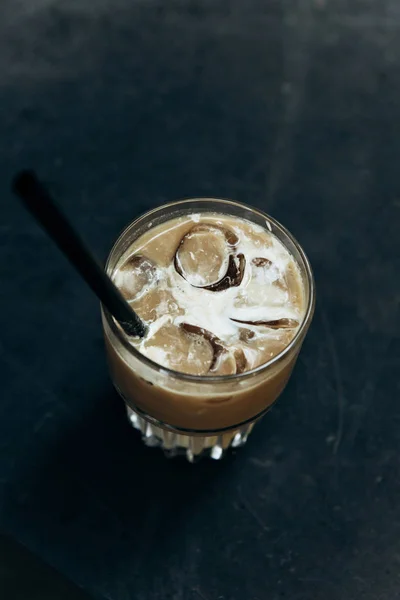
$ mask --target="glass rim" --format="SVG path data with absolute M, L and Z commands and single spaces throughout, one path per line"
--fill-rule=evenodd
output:
M 105 271 L 109 274 L 110 261 L 118 245 L 129 230 L 138 226 L 149 217 L 166 209 L 194 202 L 213 202 L 223 206 L 234 206 L 257 214 L 266 221 L 266 224 L 270 223 L 292 242 L 302 261 L 306 276 L 302 279 L 308 295 L 307 306 L 301 323 L 296 334 L 287 346 L 279 353 L 270 360 L 249 371 L 237 374 L 223 375 L 194 375 L 181 372 L 163 366 L 142 354 L 130 343 L 128 337 L 117 324 L 107 309 L 102 304 L 102 311 L 111 330 L 127 351 L 140 361 L 155 370 L 173 378 L 194 383 L 219 383 L 233 381 L 243 381 L 251 378 L 267 370 L 285 358 L 298 343 L 311 322 L 315 306 L 315 281 L 310 263 L 302 247 L 293 235 L 277 220 L 255 207 L 228 199 L 208 197 L 194 197 L 170 202 L 154 208 L 144 213 L 135 219 L 124 228 L 113 245 L 108 255 L 105 267 Z

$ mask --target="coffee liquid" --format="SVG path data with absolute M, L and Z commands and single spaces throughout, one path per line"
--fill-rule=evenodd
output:
M 128 301 L 148 326 L 148 334 L 141 340 L 130 338 L 130 342 L 145 356 L 162 366 L 183 373 L 204 376 L 241 374 L 268 362 L 283 350 L 294 337 L 304 317 L 305 307 L 303 282 L 296 262 L 284 245 L 269 231 L 249 221 L 228 215 L 213 213 L 200 213 L 173 219 L 151 228 L 134 242 L 121 257 L 113 274 L 114 281 Z

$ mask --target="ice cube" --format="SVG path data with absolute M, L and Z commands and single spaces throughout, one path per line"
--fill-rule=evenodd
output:
M 233 352 L 226 351 L 222 353 L 214 367 L 213 373 L 209 374 L 220 375 L 232 375 L 236 374 L 236 361 Z
M 250 368 L 255 368 L 271 360 L 285 349 L 293 338 L 292 330 L 278 329 L 280 330 L 269 330 L 270 333 L 266 335 L 260 335 L 257 339 L 257 347 L 251 348 L 246 347 L 245 352 Z
M 233 375 L 242 373 L 247 370 L 247 361 L 244 352 L 241 348 L 227 348 L 221 353 L 209 374 L 222 375 Z
M 171 291 L 164 288 L 156 286 L 148 291 L 147 293 L 142 295 L 131 303 L 132 307 L 139 315 L 142 319 L 148 323 L 152 323 L 166 314 L 171 319 L 178 316 L 184 314 L 184 310 L 179 307 Z
M 211 345 L 207 339 L 200 335 L 195 335 L 187 334 L 182 327 L 178 327 L 172 324 L 167 324 L 156 331 L 154 335 L 149 340 L 145 342 L 141 350 L 143 354 L 156 361 L 162 366 L 181 372 L 196 375 L 204 375 L 208 373 L 213 362 L 214 356 L 214 351 Z
M 219 281 L 205 288 L 210 291 L 217 292 L 223 291 L 227 289 L 232 287 L 236 287 L 240 286 L 244 276 L 246 262 L 245 258 L 243 254 L 239 254 L 235 256 L 231 254 L 229 257 L 228 268 L 226 273 L 224 277 Z
M 214 291 L 220 291 L 234 285 L 238 285 L 236 281 L 243 276 L 242 268 L 243 258 L 235 257 L 232 253 L 232 248 L 239 242 L 236 234 L 228 229 L 207 223 L 202 223 L 193 227 L 181 240 L 177 249 L 174 260 L 175 270 L 194 287 L 199 287 Z
M 249 267 L 250 274 L 245 286 L 240 291 L 235 300 L 235 308 L 262 306 L 262 305 L 275 306 L 284 306 L 287 302 L 289 298 L 288 291 L 285 281 L 279 270 L 269 259 L 262 257 L 252 258 Z
M 282 289 L 287 289 L 284 279 L 279 269 L 272 261 L 267 258 L 263 257 L 257 257 L 252 259 L 251 264 L 252 270 L 251 274 L 254 281 L 261 285 L 266 284 L 274 284 L 278 281 Z
M 246 356 L 241 348 L 227 348 L 223 342 L 215 335 L 211 332 L 201 327 L 183 322 L 180 326 L 189 336 L 196 336 L 208 342 L 213 352 L 212 362 L 209 368 L 209 374 L 222 375 L 230 375 L 245 372 L 247 365 Z
M 137 300 L 149 290 L 153 286 L 157 279 L 157 269 L 154 263 L 147 258 L 141 255 L 133 255 L 118 269 L 114 276 L 114 281 L 117 286 L 125 298 L 129 301 Z
M 226 272 L 228 267 L 229 255 L 228 247 L 224 233 L 220 229 L 209 225 L 201 224 L 193 227 L 181 240 L 175 255 L 175 267 L 178 273 L 192 285 L 195 287 L 204 287 L 220 280 Z
M 213 353 L 213 357 L 212 362 L 210 366 L 210 371 L 214 370 L 217 364 L 220 357 L 225 351 L 225 347 L 219 338 L 209 331 L 201 327 L 194 325 L 186 323 L 181 323 L 180 325 L 181 329 L 187 333 L 187 334 L 201 338 L 209 343 Z

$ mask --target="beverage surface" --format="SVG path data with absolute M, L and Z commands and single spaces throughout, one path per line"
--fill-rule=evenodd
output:
M 241 218 L 215 213 L 199 213 L 176 218 L 151 228 L 134 242 L 121 257 L 113 274 L 114 281 L 134 309 L 149 327 L 146 337 L 141 340 L 131 338 L 131 342 L 140 352 L 160 365 L 184 373 L 206 376 L 217 375 L 230 375 L 251 370 L 269 361 L 286 347 L 294 337 L 304 317 L 304 289 L 298 266 L 284 245 L 266 229 Z

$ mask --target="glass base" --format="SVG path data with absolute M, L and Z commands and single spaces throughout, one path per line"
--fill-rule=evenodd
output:
M 135 429 L 141 432 L 143 442 L 150 447 L 157 447 L 162 449 L 167 457 L 186 456 L 187 460 L 192 463 L 203 457 L 207 457 L 217 460 L 221 460 L 229 448 L 237 448 L 245 444 L 249 435 L 253 428 L 255 423 L 253 422 L 237 429 L 212 436 L 197 436 L 187 435 L 170 430 L 164 429 L 150 422 L 145 418 L 127 406 L 127 412 L 129 420 Z

